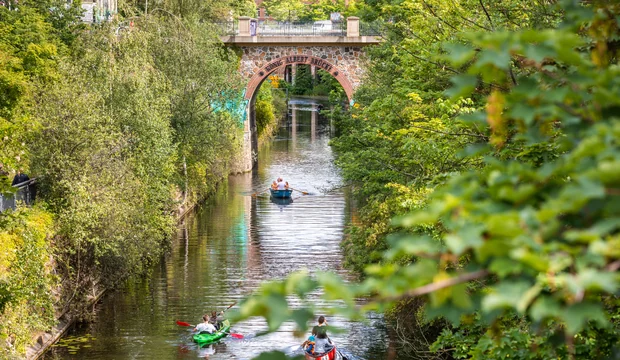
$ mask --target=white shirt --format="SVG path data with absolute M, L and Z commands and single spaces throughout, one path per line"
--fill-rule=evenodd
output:
M 211 334 L 217 331 L 213 324 L 202 322 L 204 323 L 201 323 L 196 326 L 196 330 L 199 332 L 207 332 Z
M 282 181 L 281 181 L 277 183 L 277 189 L 280 190 L 285 190 L 286 188 L 286 182 Z
M 315 354 L 321 354 L 325 352 L 326 345 L 330 344 L 329 343 L 329 341 L 326 337 L 325 339 L 316 338 L 315 343 Z

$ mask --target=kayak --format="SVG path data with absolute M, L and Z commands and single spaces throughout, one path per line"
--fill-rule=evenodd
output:
M 343 356 L 341 355 L 339 351 L 338 352 L 335 345 L 331 350 L 325 353 L 321 354 L 311 354 L 306 351 L 304 351 L 305 357 L 306 360 L 344 360 Z
M 293 190 L 292 189 L 280 190 L 276 190 L 270 189 L 271 195 L 272 197 L 277 198 L 290 198 L 292 194 Z
M 214 343 L 225 337 L 229 334 L 230 324 L 228 320 L 224 320 L 222 324 L 222 328 L 218 331 L 212 334 L 206 333 L 197 334 L 193 335 L 193 340 L 201 346 L 202 346 Z

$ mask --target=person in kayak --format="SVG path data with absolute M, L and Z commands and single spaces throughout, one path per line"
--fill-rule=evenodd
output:
M 217 331 L 215 327 L 210 323 L 209 322 L 209 316 L 205 314 L 203 317 L 204 322 L 199 324 L 195 327 L 194 331 L 199 331 L 199 333 L 207 333 L 212 334 Z
M 218 330 L 219 331 L 222 326 L 223 321 L 225 320 L 224 316 L 224 312 L 217 313 L 216 311 L 212 311 L 210 321 L 215 327 L 217 331 Z

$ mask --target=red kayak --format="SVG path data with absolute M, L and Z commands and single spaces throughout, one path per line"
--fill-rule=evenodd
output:
M 341 352 L 338 352 L 335 346 L 331 349 L 331 350 L 325 353 L 321 354 L 311 354 L 305 351 L 304 352 L 306 360 L 343 360 L 343 358 L 340 353 Z

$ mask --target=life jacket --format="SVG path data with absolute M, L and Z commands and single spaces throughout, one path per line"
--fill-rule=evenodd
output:
M 304 350 L 309 353 L 313 355 L 315 354 L 315 342 L 313 341 L 309 341 L 306 345 L 306 346 Z

